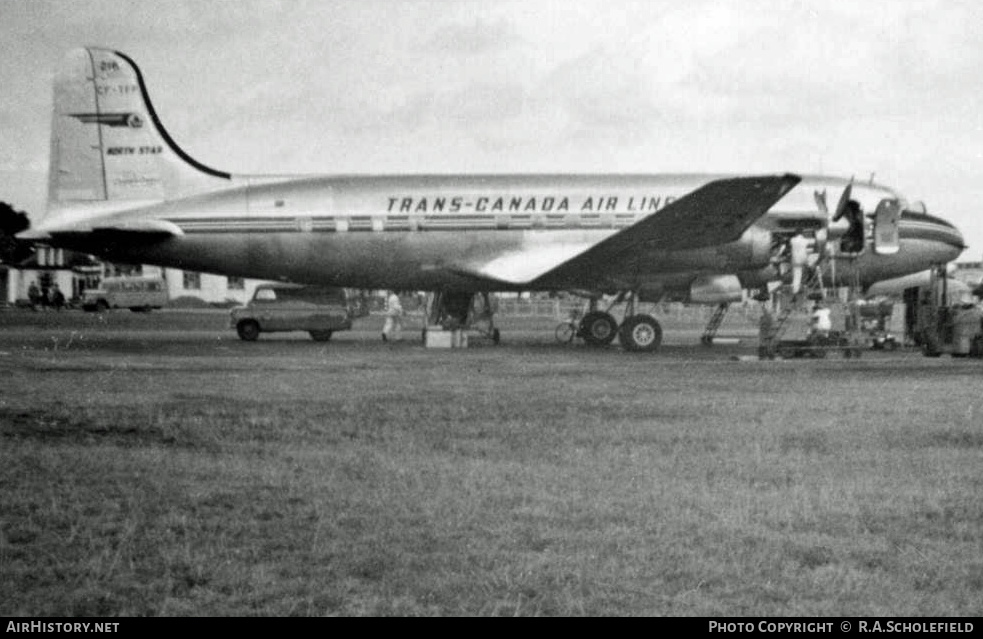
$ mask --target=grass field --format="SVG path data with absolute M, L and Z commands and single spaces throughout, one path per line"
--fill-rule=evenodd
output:
M 983 364 L 978 360 L 926 359 L 914 353 L 782 362 L 730 361 L 730 355 L 753 353 L 754 342 L 719 350 L 687 346 L 692 333 L 667 332 L 667 347 L 655 356 L 553 344 L 551 319 L 506 323 L 503 347 L 477 342 L 467 351 L 424 350 L 413 330 L 404 344 L 382 345 L 373 324 L 323 345 L 293 335 L 239 343 L 222 314 L 40 314 L 6 311 L 0 322 L 0 615 L 843 615 L 983 615 Z

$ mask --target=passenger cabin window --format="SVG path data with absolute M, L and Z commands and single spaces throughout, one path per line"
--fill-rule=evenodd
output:
M 256 290 L 254 297 L 254 301 L 267 302 L 276 301 L 277 297 L 275 290 L 267 288 L 261 288 Z

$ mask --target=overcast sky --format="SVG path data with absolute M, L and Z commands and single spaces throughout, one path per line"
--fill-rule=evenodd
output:
M 29 213 L 44 209 L 52 77 L 66 50 L 89 43 L 125 52 L 140 65 L 158 113 L 174 139 L 195 158 L 214 167 L 239 173 L 704 172 L 818 172 L 867 180 L 872 175 L 960 227 L 971 247 L 960 260 L 981 260 L 983 242 L 983 3 L 971 0 L 887 0 L 795 2 L 791 0 L 680 1 L 576 0 L 467 1 L 295 0 L 0 0 L 0 198 Z

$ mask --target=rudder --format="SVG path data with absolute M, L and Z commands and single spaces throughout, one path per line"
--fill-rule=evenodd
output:
M 154 110 L 141 74 L 135 63 L 125 55 L 108 49 L 90 47 L 73 50 L 67 56 L 55 79 L 49 169 L 48 212 L 103 202 L 144 202 L 175 198 L 224 188 L 230 185 L 230 174 L 210 168 L 196 161 L 177 146 L 165 130 Z

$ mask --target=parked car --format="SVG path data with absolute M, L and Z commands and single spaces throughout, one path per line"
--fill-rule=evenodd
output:
M 145 312 L 165 306 L 169 300 L 167 285 L 163 279 L 158 277 L 110 277 L 104 278 L 98 289 L 88 289 L 83 292 L 82 306 L 85 311 L 104 311 L 115 308 L 127 308 L 135 312 Z
M 243 341 L 254 341 L 264 332 L 307 331 L 315 341 L 329 341 L 334 332 L 351 329 L 354 312 L 346 290 L 342 288 L 307 286 L 287 284 L 264 284 L 257 287 L 251 300 L 244 306 L 234 308 L 231 312 L 231 324 Z

